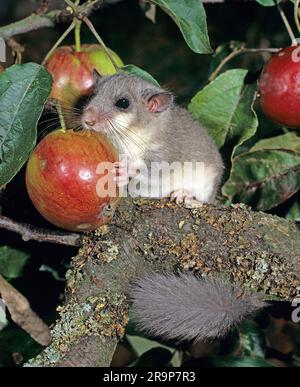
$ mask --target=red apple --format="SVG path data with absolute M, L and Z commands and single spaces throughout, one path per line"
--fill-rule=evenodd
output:
M 300 45 L 287 47 L 275 54 L 267 63 L 264 67 L 259 83 L 260 103 L 262 109 L 266 116 L 279 124 L 290 127 L 300 127 Z
M 81 46 L 81 51 L 77 53 L 73 46 L 64 46 L 57 48 L 47 61 L 45 65 L 47 69 L 53 78 L 53 85 L 50 97 L 58 100 L 68 106 L 73 106 L 80 97 L 89 95 L 93 88 L 94 82 L 92 73 L 95 68 L 100 75 L 110 75 L 116 73 L 115 68 L 108 56 L 101 46 L 97 45 L 90 45 L 86 44 Z M 116 53 L 109 49 L 110 54 L 118 66 L 123 67 L 123 62 Z
M 26 183 L 29 196 L 37 209 L 48 221 L 61 228 L 74 231 L 84 231 L 93 230 L 106 223 L 111 219 L 119 200 L 119 194 L 110 172 L 112 165 L 118 158 L 115 148 L 110 144 L 106 138 L 99 133 L 87 130 L 76 132 L 69 130 L 56 130 L 45 137 L 35 148 L 28 161 L 26 171 Z M 109 165 L 101 164 L 109 161 Z M 104 190 L 110 186 L 110 191 Z

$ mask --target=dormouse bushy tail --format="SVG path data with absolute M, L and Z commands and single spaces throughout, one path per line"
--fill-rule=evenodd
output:
M 200 340 L 211 339 L 223 336 L 236 324 L 250 314 L 267 305 L 255 294 L 247 294 L 237 286 L 220 279 L 203 279 L 190 274 L 175 275 L 171 274 L 151 274 L 137 280 L 130 288 L 129 295 L 132 302 L 132 314 L 139 327 L 150 334 L 168 339 L 189 340 Z

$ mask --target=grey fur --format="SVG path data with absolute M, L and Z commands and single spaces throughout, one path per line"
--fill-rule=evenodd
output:
M 153 274 L 139 279 L 132 285 L 129 291 L 129 297 L 132 302 L 132 314 L 139 327 L 153 335 L 169 339 L 188 340 L 211 339 L 223 336 L 236 324 L 252 313 L 266 305 L 257 294 L 246 294 L 237 286 L 219 279 L 202 279 L 190 274 L 182 274 L 178 276 L 170 274 Z
M 172 94 L 138 77 L 121 73 L 97 79 L 95 93 L 87 105 L 86 110 L 90 108 L 101 112 L 105 112 L 113 116 L 117 114 L 118 110 L 114 105 L 117 99 L 125 97 L 129 99 L 131 103 L 128 113 L 133 113 L 134 119 L 130 131 L 120 141 L 110 132 L 105 133 L 119 149 L 120 153 L 132 148 L 130 144 L 133 135 L 138 140 L 143 151 L 141 157 L 146 163 L 164 161 L 169 163 L 178 162 L 204 162 L 213 177 L 213 189 L 207 201 L 213 202 L 222 178 L 223 170 L 223 163 L 219 151 L 207 132 L 189 112 L 175 104 L 171 96 L 170 103 L 167 109 L 159 113 L 150 113 L 145 106 L 145 101 L 149 96 L 161 93 Z

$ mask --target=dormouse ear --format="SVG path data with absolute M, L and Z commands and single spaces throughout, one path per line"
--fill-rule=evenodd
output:
M 152 113 L 158 113 L 167 110 L 172 103 L 173 101 L 173 96 L 171 93 L 165 92 L 159 92 L 159 93 L 151 95 L 146 101 L 146 106 L 148 111 Z
M 93 74 L 92 72 L 93 76 L 94 84 L 97 85 L 101 79 L 102 77 L 99 72 L 95 69 L 93 69 Z

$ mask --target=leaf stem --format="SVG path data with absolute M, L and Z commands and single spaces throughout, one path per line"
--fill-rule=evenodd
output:
M 209 78 L 209 81 L 213 81 L 219 74 L 222 69 L 230 60 L 239 55 L 247 53 L 262 53 L 264 52 L 275 53 L 281 50 L 278 48 L 250 48 L 242 47 L 238 49 L 231 52 L 228 56 L 223 59 L 217 67 L 211 74 Z
M 297 27 L 298 32 L 300 32 L 300 24 L 299 17 L 298 13 L 299 9 L 300 0 L 296 0 L 294 4 L 294 17 L 295 23 Z
M 35 240 L 35 241 L 53 243 L 66 245 L 73 246 L 80 246 L 82 238 L 81 235 L 74 233 L 69 233 L 57 231 L 53 231 L 42 229 L 37 229 L 30 225 L 29 224 L 19 223 L 7 217 L 0 215 L 0 229 L 5 229 L 16 233 L 21 235 L 24 241 Z
M 119 67 L 113 58 L 108 48 L 100 36 L 97 32 L 91 21 L 86 17 L 83 17 L 83 20 L 89 28 L 91 32 L 92 32 L 96 39 L 103 48 L 106 53 L 108 56 L 116 71 L 117 72 L 118 72 L 120 68 Z
M 66 126 L 64 118 L 62 109 L 60 101 L 56 100 L 56 107 L 60 122 L 61 126 L 61 129 L 64 131 L 66 131 Z
M 276 2 L 277 8 L 285 26 L 291 40 L 292 44 L 293 45 L 297 45 L 297 41 L 293 31 L 285 14 L 278 0 L 276 0 Z
M 81 38 L 80 33 L 82 21 L 76 18 L 75 35 L 75 48 L 76 52 L 80 52 L 81 48 Z
M 74 19 L 71 24 L 68 28 L 61 36 L 53 46 L 48 53 L 44 59 L 42 63 L 42 65 L 46 65 L 45 64 L 49 58 L 56 49 L 67 36 L 75 27 L 76 23 Z

